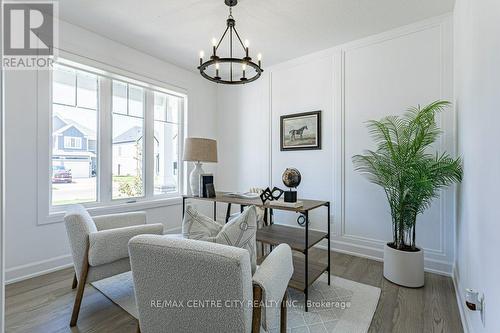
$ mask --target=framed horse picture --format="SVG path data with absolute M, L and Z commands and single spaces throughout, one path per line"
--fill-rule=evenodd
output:
M 304 150 L 314 150 L 321 149 L 321 111 L 310 112 L 284 115 L 280 117 L 280 147 L 281 151 Z

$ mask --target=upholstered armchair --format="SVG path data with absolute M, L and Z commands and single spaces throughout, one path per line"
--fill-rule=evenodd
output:
M 285 244 L 278 245 L 267 257 L 252 276 L 249 253 L 245 249 L 213 243 L 186 239 L 180 239 L 151 235 L 143 235 L 132 238 L 129 244 L 129 250 L 139 316 L 140 332 L 145 333 L 176 332 L 232 332 L 245 333 L 275 330 L 281 326 L 281 332 L 286 332 L 286 289 L 293 272 L 292 255 L 290 247 Z
M 130 270 L 130 264 L 128 252 L 128 242 L 132 237 L 143 234 L 163 234 L 163 224 L 146 224 L 146 214 L 142 212 L 137 212 L 99 216 L 92 218 L 82 205 L 74 205 L 69 207 L 64 218 L 74 263 L 75 273 L 72 289 L 78 287 L 73 309 L 70 326 L 75 326 L 77 321 L 86 282 L 92 282 L 125 272 Z

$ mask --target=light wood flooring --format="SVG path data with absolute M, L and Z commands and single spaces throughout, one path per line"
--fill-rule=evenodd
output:
M 17 332 L 22 333 L 82 332 L 136 333 L 136 320 L 90 285 L 86 286 L 77 327 L 69 328 L 69 322 L 76 290 L 71 289 L 73 269 L 66 269 L 6 286 L 6 332 L 11 333 Z M 458 333 L 463 332 L 453 284 L 451 278 L 433 274 L 425 273 L 425 288 L 411 289 L 400 287 L 384 279 L 382 263 L 368 259 L 332 252 L 332 273 L 337 276 L 381 288 L 381 296 L 369 332 L 383 333 L 388 332 L 431 332 Z M 327 260 L 325 250 L 312 249 L 310 259 Z

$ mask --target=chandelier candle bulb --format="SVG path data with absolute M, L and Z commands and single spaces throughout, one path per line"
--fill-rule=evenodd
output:
M 213 52 L 213 58 L 217 57 L 216 56 L 217 44 L 217 40 L 214 38 L 212 38 Z
M 245 40 L 245 41 L 244 45 L 245 43 L 246 58 L 249 58 L 249 44 L 250 44 L 248 40 Z
M 258 66 L 261 67 L 262 54 L 260 53 L 259 52 L 257 56 L 258 62 Z
M 242 72 L 243 76 L 242 76 L 241 80 L 246 80 L 246 64 L 242 64 Z
M 219 67 L 220 67 L 219 63 L 217 63 L 215 64 L 216 72 L 216 77 L 214 78 L 219 79 L 220 79 L 219 74 Z
M 200 67 L 203 63 L 204 51 L 200 51 L 199 55 L 200 57 Z

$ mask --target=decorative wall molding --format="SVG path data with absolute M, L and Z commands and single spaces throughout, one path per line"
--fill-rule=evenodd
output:
M 383 260 L 383 247 L 387 240 L 370 237 L 348 233 L 346 222 L 346 165 L 348 157 L 346 153 L 346 99 L 346 62 L 353 51 L 410 36 L 429 30 L 434 30 L 439 36 L 440 43 L 439 82 L 439 96 L 443 99 L 452 99 L 453 93 L 453 87 L 450 73 L 452 68 L 452 19 L 451 15 L 447 14 L 382 33 L 311 54 L 276 65 L 269 68 L 269 102 L 270 125 L 272 126 L 273 116 L 277 111 L 273 109 L 273 82 L 271 78 L 282 71 L 291 70 L 299 66 L 329 58 L 333 66 L 332 76 L 333 80 L 332 105 L 333 119 L 332 129 L 333 133 L 341 133 L 339 138 L 334 134 L 332 138 L 332 164 L 333 168 L 332 187 L 333 191 L 331 224 L 332 236 L 332 249 L 342 252 L 378 260 Z M 437 228 L 439 235 L 436 243 L 424 248 L 425 254 L 425 267 L 427 271 L 445 275 L 451 276 L 453 267 L 453 244 L 455 205 L 454 188 L 442 192 L 439 201 L 439 224 Z M 456 136 L 454 122 L 454 110 L 444 117 L 442 113 L 439 120 L 444 126 L 447 135 L 442 137 L 439 146 L 454 154 L 456 150 L 452 142 Z M 271 127 L 269 145 L 270 154 L 268 163 L 269 167 L 270 183 L 272 185 L 273 161 L 273 139 Z
M 340 125 L 342 133 L 340 147 L 337 151 L 337 155 L 333 156 L 334 160 L 340 157 L 340 174 L 337 178 L 341 179 L 340 196 L 336 197 L 341 203 L 334 205 L 340 225 L 340 234 L 334 242 L 333 247 L 339 250 L 345 250 L 367 256 L 378 258 L 383 258 L 381 252 L 386 240 L 366 237 L 346 233 L 346 162 L 347 158 L 345 145 L 346 135 L 346 98 L 345 94 L 346 74 L 346 60 L 349 56 L 349 52 L 362 48 L 369 47 L 430 29 L 438 28 L 441 40 L 440 65 L 441 72 L 440 93 L 441 99 L 447 99 L 451 96 L 445 93 L 445 88 L 446 81 L 450 85 L 444 65 L 446 63 L 445 44 L 446 37 L 451 40 L 451 35 L 445 36 L 445 26 L 449 24 L 450 16 L 445 16 L 425 22 L 375 36 L 341 46 L 334 57 L 338 57 L 336 69 L 341 77 L 340 82 L 342 86 L 334 88 L 334 94 L 341 103 L 334 104 L 334 114 L 340 114 L 340 119 L 336 118 Z M 426 266 L 427 270 L 450 275 L 452 267 L 452 259 L 446 251 L 446 232 L 453 232 L 445 227 L 449 216 L 454 210 L 454 205 L 447 204 L 449 191 L 442 191 L 439 201 L 440 206 L 439 219 L 439 244 L 432 248 L 424 248 Z M 446 124 L 446 131 L 453 131 L 453 124 Z M 440 143 L 441 148 L 446 147 L 444 135 Z M 442 114 L 439 122 L 444 123 Z

